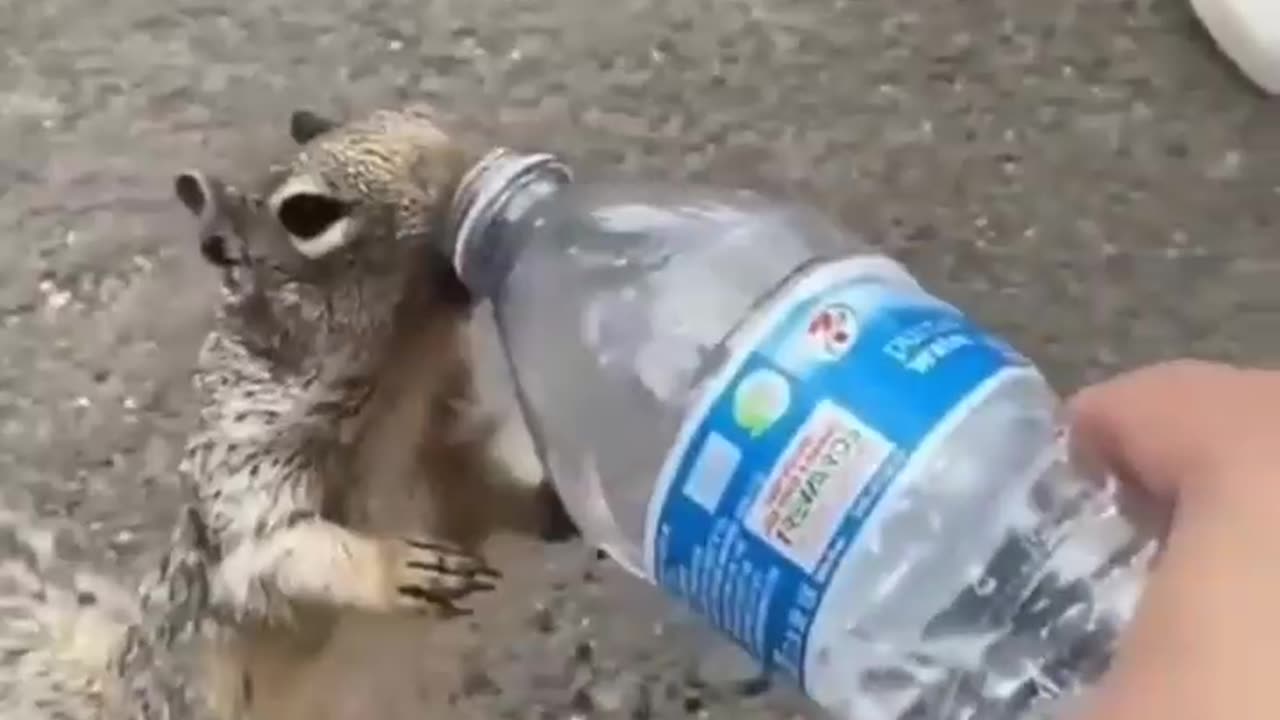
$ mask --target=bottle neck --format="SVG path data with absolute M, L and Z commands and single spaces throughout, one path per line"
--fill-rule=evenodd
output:
M 499 147 L 485 155 L 463 178 L 454 196 L 454 213 L 447 251 L 456 273 L 474 297 L 491 299 L 499 291 L 514 262 L 521 240 L 509 230 L 538 202 L 572 181 L 571 172 L 567 166 L 551 154 L 526 154 Z

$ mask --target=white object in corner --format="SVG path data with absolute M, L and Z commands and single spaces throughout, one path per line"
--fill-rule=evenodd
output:
M 1221 49 L 1250 78 L 1269 93 L 1280 94 L 1280 0 L 1191 0 L 1192 6 Z

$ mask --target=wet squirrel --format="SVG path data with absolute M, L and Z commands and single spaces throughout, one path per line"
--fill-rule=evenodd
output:
M 558 541 L 577 534 L 541 470 L 518 416 L 493 417 L 477 393 L 470 351 L 473 303 L 444 258 L 432 254 L 432 237 L 449 229 L 451 203 L 460 179 L 477 158 L 440 127 L 429 107 L 382 110 L 344 125 L 303 110 L 292 114 L 289 134 L 300 147 L 289 162 L 269 168 L 251 189 L 196 171 L 183 172 L 173 182 L 176 196 L 197 220 L 199 253 L 221 275 L 221 303 L 193 375 L 200 411 L 176 473 L 188 500 L 179 515 L 172 542 L 141 589 L 130 617 L 108 631 L 106 612 L 99 612 L 89 646 L 106 658 L 81 658 L 86 676 L 70 676 L 70 663 L 48 647 L 21 648 L 11 698 L 0 697 L 5 717 L 142 720 L 191 718 L 208 699 L 217 717 L 275 720 L 306 714 L 305 702 L 298 699 L 308 666 L 327 653 L 329 663 L 361 662 L 340 648 L 340 633 L 401 633 L 423 613 L 450 617 L 469 594 L 493 588 L 499 575 L 477 555 L 485 538 L 501 529 Z M 191 679 L 166 659 L 172 646 L 194 639 L 206 661 Z M 39 553 L 25 552 L 22 567 L 39 581 Z

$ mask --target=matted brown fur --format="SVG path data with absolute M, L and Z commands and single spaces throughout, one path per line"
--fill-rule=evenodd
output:
M 432 624 L 461 613 L 466 596 L 492 588 L 498 577 L 478 556 L 489 535 L 502 529 L 557 540 L 573 530 L 541 474 L 518 416 L 492 416 L 474 384 L 472 303 L 444 259 L 432 255 L 432 237 L 446 230 L 453 190 L 473 158 L 436 125 L 428 108 L 411 107 L 340 125 L 305 112 L 293 115 L 291 134 L 301 147 L 290 163 L 268 169 L 257 186 L 246 190 L 195 170 L 181 174 L 174 191 L 199 222 L 199 250 L 223 278 L 223 299 L 193 376 L 200 412 L 177 473 L 191 500 L 180 514 L 172 545 L 142 590 L 140 615 L 122 631 L 101 684 L 111 701 L 107 717 L 152 720 L 183 717 L 192 710 L 194 686 L 224 719 L 368 718 L 369 706 L 342 707 L 344 672 L 374 667 L 392 648 L 419 645 L 427 658 Z M 187 678 L 170 669 L 168 651 L 187 637 L 197 640 L 205 658 L 201 678 Z M 92 702 L 83 697 L 52 703 L 49 714 L 80 720 Z

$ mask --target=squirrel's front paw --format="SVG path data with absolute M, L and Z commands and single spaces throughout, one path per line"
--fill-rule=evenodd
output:
M 392 608 L 413 612 L 438 611 L 450 616 L 469 614 L 470 610 L 458 607 L 454 602 L 473 593 L 492 590 L 500 574 L 482 560 L 448 544 L 426 539 L 389 540 L 387 548 L 386 579 L 387 597 Z

